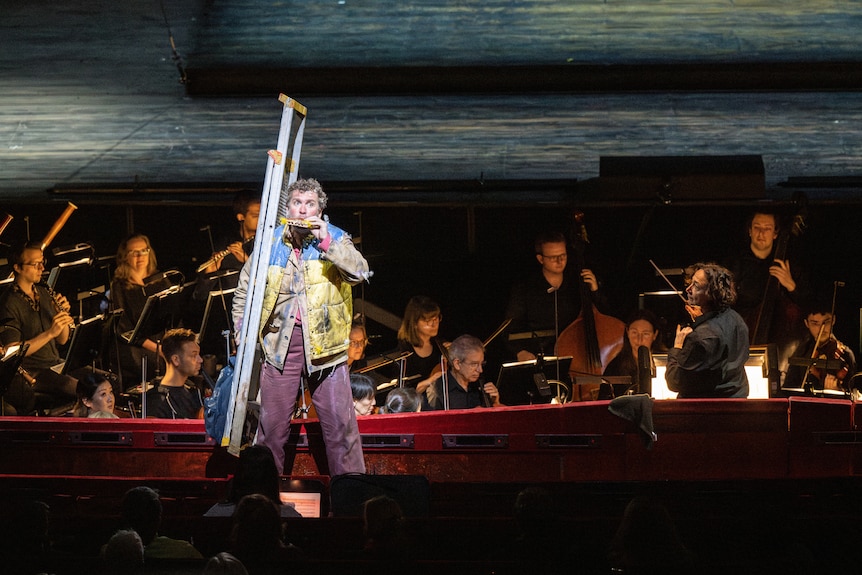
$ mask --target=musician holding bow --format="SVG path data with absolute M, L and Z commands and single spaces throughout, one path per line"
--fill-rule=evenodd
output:
M 846 391 L 844 385 L 848 378 L 856 372 L 855 356 L 852 350 L 836 338 L 833 332 L 835 321 L 829 302 L 811 304 L 803 323 L 807 331 L 806 337 L 792 355 L 792 358 L 809 359 L 837 360 L 837 366 L 833 368 L 827 365 L 827 368 L 810 367 L 792 362 L 786 373 L 782 388 L 787 389 L 827 390 L 840 392 Z
M 22 342 L 28 346 L 21 368 L 35 380 L 31 387 L 21 372 L 14 377 L 5 395 L 5 401 L 15 409 L 19 415 L 31 415 L 36 407 L 36 391 L 51 396 L 51 405 L 58 405 L 75 399 L 77 380 L 72 377 L 54 372 L 51 368 L 61 363 L 58 346 L 67 343 L 74 320 L 69 312 L 70 304 L 66 298 L 40 283 L 45 266 L 44 254 L 40 243 L 25 243 L 13 250 L 9 257 L 13 267 L 14 280 L 0 297 L 0 322 L 6 329 L 0 330 L 4 345 Z
M 746 398 L 750 390 L 744 366 L 749 356 L 748 329 L 740 315 L 730 307 L 735 302 L 736 294 L 732 275 L 727 269 L 712 263 L 698 263 L 691 267 L 694 271 L 690 283 L 685 291 L 687 299 L 686 309 L 694 321 L 688 326 L 678 326 L 673 348 L 668 351 L 666 378 L 668 389 L 678 393 L 678 398 Z

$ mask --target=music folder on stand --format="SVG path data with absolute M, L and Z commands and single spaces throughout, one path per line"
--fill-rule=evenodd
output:
M 787 360 L 789 365 L 799 367 L 804 367 L 808 369 L 815 368 L 826 371 L 837 371 L 844 367 L 844 361 L 840 359 L 797 357 L 791 357 Z M 827 389 L 823 387 L 814 387 L 803 380 L 801 388 L 782 387 L 781 390 L 785 392 L 819 395 L 847 396 L 850 392 L 842 390 Z
M 540 378 L 559 386 L 569 391 L 567 383 L 556 379 L 557 373 L 568 374 L 572 356 L 543 356 L 541 363 L 538 359 L 506 363 L 501 366 L 497 381 L 497 385 L 500 395 L 500 402 L 506 405 L 522 405 L 538 403 L 549 403 L 555 394 L 550 391 L 550 387 L 543 393 L 537 384 Z
M 148 297 L 138 321 L 133 330 L 125 332 L 121 336 L 126 342 L 132 345 L 139 345 L 153 334 L 162 331 L 165 327 L 165 319 L 177 307 L 177 303 L 183 294 L 182 285 L 175 285 Z

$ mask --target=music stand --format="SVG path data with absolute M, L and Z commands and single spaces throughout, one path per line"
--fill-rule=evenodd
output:
M 94 367 L 95 359 L 100 355 L 102 343 L 102 334 L 105 321 L 104 316 L 99 315 L 79 323 L 72 332 L 72 338 L 69 344 L 64 362 L 51 369 L 62 375 L 73 373 L 85 367 Z
M 832 371 L 834 373 L 844 367 L 844 361 L 839 359 L 796 357 L 791 357 L 787 360 L 789 365 L 799 367 L 803 367 L 807 370 L 814 368 L 820 369 L 824 372 Z M 801 381 L 802 388 L 781 387 L 783 392 L 795 393 L 799 393 L 807 395 L 831 395 L 843 397 L 847 396 L 851 393 L 842 389 L 828 389 L 823 386 L 824 382 L 820 381 L 820 387 L 816 387 L 810 384 L 806 381 Z
M 184 294 L 181 286 L 172 286 L 148 297 L 137 323 L 133 330 L 121 334 L 122 339 L 131 345 L 140 346 L 150 335 L 163 331 L 172 321 L 176 310 L 180 308 Z
M 547 382 L 556 381 L 557 373 L 567 374 L 573 356 L 545 356 L 540 367 L 537 360 L 506 363 L 501 366 L 497 382 L 497 387 L 500 394 L 500 402 L 505 405 L 526 405 L 540 403 L 549 403 L 558 395 L 549 389 L 541 390 L 538 380 L 543 378 Z M 559 381 L 556 385 L 568 386 L 566 382 Z
M 210 348 L 225 349 L 222 333 L 226 330 L 234 332 L 230 323 L 232 299 L 236 288 L 209 291 L 197 337 L 200 346 L 202 355 L 206 353 L 213 353 Z M 218 340 L 218 345 L 214 344 Z

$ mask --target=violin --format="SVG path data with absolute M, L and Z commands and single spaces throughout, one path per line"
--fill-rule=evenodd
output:
M 572 355 L 569 373 L 573 379 L 579 375 L 601 375 L 610 360 L 618 354 L 622 347 L 625 325 L 620 319 L 599 312 L 592 303 L 590 288 L 585 282 L 580 281 L 581 299 L 581 310 L 578 317 L 562 331 L 556 343 L 555 352 L 557 356 Z M 578 279 L 584 267 L 584 246 L 588 243 L 583 212 L 576 212 L 574 218 L 577 231 L 572 237 Z M 581 397 L 581 401 L 591 397 Z
M 834 338 L 830 338 L 816 348 L 812 354 L 812 359 L 841 360 L 841 367 L 836 370 L 829 370 L 814 366 L 810 367 L 808 377 L 805 382 L 812 384 L 819 381 L 820 385 L 813 386 L 833 390 L 843 390 L 843 383 L 849 372 L 848 349 L 846 345 Z M 834 381 L 829 377 L 834 377 Z

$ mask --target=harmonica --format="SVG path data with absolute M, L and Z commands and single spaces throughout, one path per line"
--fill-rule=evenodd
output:
M 309 229 L 315 229 L 320 227 L 308 220 L 300 219 L 286 219 L 286 226 L 299 227 Z

